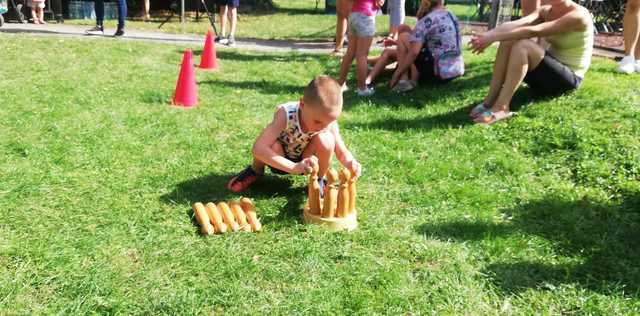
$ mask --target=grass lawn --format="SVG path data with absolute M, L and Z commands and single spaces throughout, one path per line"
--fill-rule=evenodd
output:
M 267 177 L 244 194 L 254 199 L 266 231 L 259 233 L 202 237 L 192 220 L 191 202 L 238 198 L 224 188 L 229 176 L 248 164 L 252 140 L 271 118 L 275 105 L 299 98 L 304 85 L 316 74 L 336 75 L 339 60 L 317 55 L 245 53 L 231 50 L 219 52 L 222 72 L 197 74 L 201 106 L 185 112 L 168 106 L 184 47 L 106 39 L 62 39 L 0 34 L 0 53 L 5 61 L 0 73 L 0 314 L 312 314 L 555 315 L 559 314 L 628 315 L 640 314 L 640 96 L 637 76 L 615 75 L 613 61 L 596 59 L 580 92 L 555 99 L 531 101 L 531 91 L 521 88 L 514 104 L 520 116 L 488 128 L 469 124 L 466 111 L 486 93 L 495 49 L 482 56 L 465 55 L 468 74 L 445 86 L 423 87 L 407 96 L 390 93 L 383 78 L 373 99 L 360 99 L 348 92 L 340 122 L 345 141 L 365 168 L 359 184 L 359 229 L 351 233 L 332 233 L 300 223 L 301 207 L 306 194 L 304 177 Z
M 273 12 L 251 13 L 240 13 L 236 37 L 241 38 L 272 39 L 307 40 L 331 40 L 335 35 L 336 15 L 324 14 L 324 1 L 321 1 L 319 8 L 315 10 L 315 0 L 273 0 L 278 8 Z M 160 31 L 170 33 L 183 33 L 182 25 L 177 17 L 158 30 L 159 25 L 164 19 L 159 17 L 150 22 L 146 22 L 130 20 L 126 22 L 126 28 L 150 31 Z M 211 26 L 204 15 L 200 21 L 189 18 L 185 24 L 184 32 L 188 34 L 205 34 Z M 454 4 L 448 6 L 458 17 L 461 22 L 470 21 L 475 10 L 472 6 Z M 386 35 L 389 27 L 389 19 L 388 15 L 377 17 L 376 25 L 379 35 Z M 91 28 L 96 22 L 92 20 L 65 20 L 65 23 L 84 25 Z M 115 29 L 117 24 L 116 20 L 105 21 L 105 27 Z M 407 17 L 406 24 L 415 25 L 415 17 Z M 218 15 L 216 17 L 216 26 L 219 30 Z

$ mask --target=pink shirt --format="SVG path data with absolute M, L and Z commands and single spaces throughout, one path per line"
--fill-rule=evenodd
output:
M 355 0 L 352 7 L 352 12 L 358 12 L 364 14 L 368 16 L 373 16 L 377 13 L 377 8 L 375 4 L 375 0 Z

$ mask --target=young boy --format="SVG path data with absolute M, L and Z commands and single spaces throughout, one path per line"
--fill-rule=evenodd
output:
M 227 187 L 234 192 L 239 192 L 247 188 L 264 174 L 264 169 L 267 164 L 275 173 L 306 174 L 316 162 L 319 166 L 318 179 L 323 178 L 330 165 L 331 160 L 334 153 L 343 166 L 357 176 L 361 175 L 361 167 L 347 148 L 340 135 L 337 120 L 342 110 L 342 96 L 341 87 L 335 79 L 327 76 L 316 76 L 305 89 L 301 100 L 287 103 L 278 106 L 272 121 L 260 134 L 253 145 L 253 163 L 231 179 Z M 323 180 L 319 180 L 321 187 L 325 186 Z

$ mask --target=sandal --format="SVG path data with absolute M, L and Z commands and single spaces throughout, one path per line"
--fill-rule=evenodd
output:
M 488 111 L 483 112 L 475 118 L 473 120 L 475 123 L 480 124 L 490 125 L 500 121 L 505 120 L 517 114 L 515 112 L 505 111 L 503 110 L 494 112 L 490 110 L 486 110 Z
M 236 193 L 243 191 L 260 178 L 261 174 L 256 173 L 250 165 L 245 168 L 245 169 L 235 176 L 230 180 L 227 186 L 228 189 Z
M 485 105 L 484 102 L 482 102 L 474 107 L 471 111 L 469 115 L 472 119 L 475 119 L 476 118 L 484 112 L 490 109 L 490 106 Z

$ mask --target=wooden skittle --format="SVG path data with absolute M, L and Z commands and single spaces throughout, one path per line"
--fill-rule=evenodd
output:
M 322 209 L 322 218 L 331 218 L 335 216 L 336 206 L 337 208 L 338 189 L 334 185 L 334 184 L 338 178 L 337 172 L 333 169 L 329 169 L 327 172 L 327 185 L 329 189 L 325 190 L 324 203 Z
M 219 234 L 226 233 L 227 229 L 227 225 L 224 222 L 222 216 L 220 212 L 214 203 L 209 202 L 205 206 L 207 213 L 209 216 L 210 221 L 213 225 L 215 229 L 215 232 Z
M 239 226 L 237 222 L 235 222 L 233 214 L 228 204 L 224 202 L 220 202 L 216 205 L 220 211 L 224 221 L 227 225 L 233 232 L 237 232 L 239 230 Z
M 356 175 L 352 174 L 349 180 L 349 188 L 348 186 L 349 194 L 349 201 L 348 214 L 352 214 L 355 210 L 356 204 Z
M 342 169 L 339 173 L 340 183 L 338 195 L 337 199 L 337 203 L 336 216 L 342 218 L 346 217 L 349 213 L 350 200 L 349 187 L 349 182 L 351 175 L 348 169 Z
M 197 221 L 201 228 L 201 233 L 205 235 L 213 235 L 215 232 L 214 227 L 211 225 L 209 217 L 205 208 L 202 203 L 196 202 L 198 203 L 194 203 L 192 207 Z
M 241 206 L 247 217 L 247 220 L 249 223 L 253 232 L 261 231 L 262 230 L 262 226 L 258 218 L 252 201 L 248 198 L 241 198 L 240 203 Z
M 308 190 L 308 201 L 310 209 L 311 214 L 320 215 L 322 207 L 321 204 L 321 200 L 320 196 L 321 194 L 320 190 L 320 186 L 318 182 L 318 170 L 319 168 L 317 164 L 313 164 L 312 171 L 309 177 Z
M 244 211 L 241 206 L 239 202 L 235 201 L 231 201 L 230 203 L 229 201 L 229 206 L 234 216 L 237 223 L 239 224 L 240 230 L 247 232 L 251 232 L 251 227 L 247 222 L 247 218 Z

